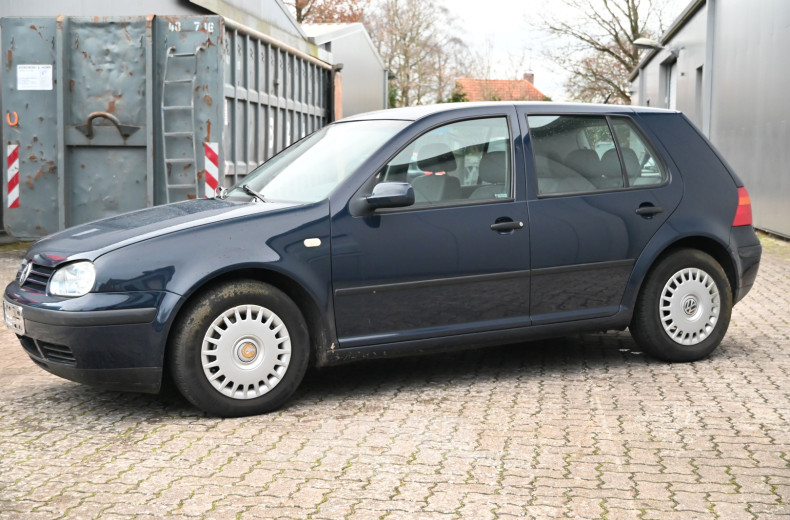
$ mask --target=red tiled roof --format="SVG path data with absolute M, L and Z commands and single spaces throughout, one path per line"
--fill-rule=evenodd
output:
M 541 101 L 546 100 L 546 96 L 542 93 L 527 79 L 515 80 L 494 80 L 467 78 L 460 78 L 456 80 L 461 89 L 466 95 L 469 101 L 488 101 L 492 100 L 513 101 Z

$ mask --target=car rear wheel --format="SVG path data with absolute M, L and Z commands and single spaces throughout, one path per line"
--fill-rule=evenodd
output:
M 251 280 L 222 283 L 189 302 L 176 323 L 169 350 L 171 372 L 177 388 L 191 403 L 211 414 L 226 417 L 253 415 L 270 412 L 278 408 L 292 396 L 304 376 L 309 358 L 309 337 L 304 319 L 295 303 L 281 291 L 267 284 Z
M 638 297 L 632 321 L 629 328 L 638 345 L 651 355 L 667 361 L 678 362 L 694 361 L 705 357 L 719 345 L 727 331 L 732 309 L 732 298 L 730 284 L 721 266 L 709 255 L 701 251 L 688 249 L 675 252 L 663 259 L 650 273 Z

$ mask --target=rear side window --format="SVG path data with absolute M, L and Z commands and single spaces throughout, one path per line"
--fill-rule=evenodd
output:
M 664 172 L 654 153 L 628 118 L 597 116 L 579 116 L 540 115 L 527 117 L 535 160 L 539 195 L 545 195 L 616 190 L 632 187 L 662 184 L 665 178 Z

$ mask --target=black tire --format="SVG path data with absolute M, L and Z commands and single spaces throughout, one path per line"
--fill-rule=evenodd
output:
M 720 344 L 728 328 L 732 307 L 732 293 L 728 278 L 720 265 L 709 255 L 699 250 L 685 249 L 671 253 L 660 261 L 649 273 L 640 292 L 629 328 L 638 345 L 647 353 L 662 360 L 673 362 L 686 362 L 698 360 L 708 355 Z
M 278 409 L 293 395 L 303 378 L 308 364 L 310 348 L 307 325 L 298 307 L 285 293 L 267 284 L 252 280 L 240 280 L 221 283 L 200 294 L 187 303 L 176 321 L 168 348 L 169 364 L 174 383 L 183 396 L 194 405 L 210 414 L 223 417 L 237 417 L 266 413 Z

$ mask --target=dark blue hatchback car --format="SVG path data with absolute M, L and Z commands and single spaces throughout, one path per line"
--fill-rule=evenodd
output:
M 4 297 L 5 320 L 33 360 L 44 369 L 70 380 L 120 389 L 157 392 L 167 372 L 187 399 L 210 413 L 226 417 L 262 413 L 280 407 L 296 390 L 309 364 L 322 366 L 365 358 L 402 355 L 592 331 L 629 328 L 640 347 L 666 361 L 692 361 L 708 355 L 725 337 L 733 304 L 745 296 L 755 280 L 762 249 L 752 227 L 749 196 L 740 180 L 706 139 L 678 112 L 628 107 L 534 103 L 469 103 L 389 110 L 352 117 L 330 125 L 296 143 L 259 167 L 239 185 L 210 198 L 151 208 L 67 229 L 33 244 Z

